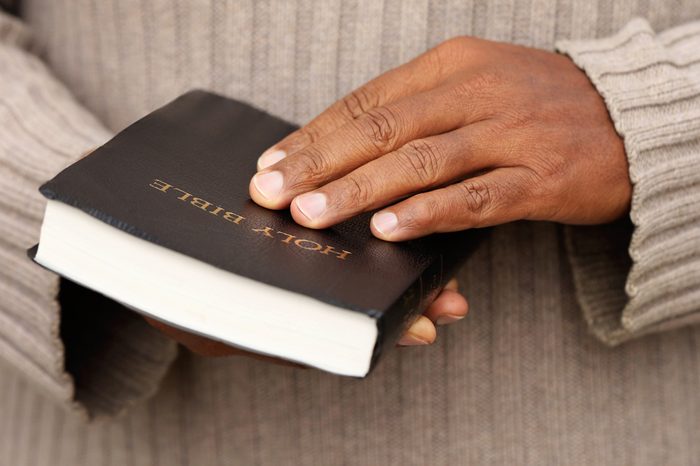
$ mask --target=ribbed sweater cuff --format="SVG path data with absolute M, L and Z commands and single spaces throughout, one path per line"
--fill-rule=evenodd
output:
M 607 343 L 616 344 L 639 335 L 700 322 L 700 22 L 690 23 L 657 35 L 646 21 L 636 18 L 615 36 L 594 40 L 557 42 L 557 50 L 568 55 L 585 72 L 604 99 L 616 129 L 624 139 L 633 191 L 630 215 L 631 225 L 623 223 L 599 227 L 567 227 L 567 245 L 579 302 L 594 334 Z
M 175 344 L 148 326 L 142 318 L 123 308 L 117 311 L 103 300 L 70 299 L 70 308 L 62 309 L 58 298 L 59 278 L 33 263 L 26 257 L 26 249 L 37 242 L 45 201 L 38 191 L 38 186 L 88 150 L 105 142 L 111 134 L 72 97 L 39 60 L 29 52 L 30 42 L 26 29 L 16 20 L 0 13 L 0 193 L 0 344 L 0 357 L 22 372 L 54 399 L 90 415 L 115 414 L 129 404 L 152 393 L 158 385 L 175 354 Z

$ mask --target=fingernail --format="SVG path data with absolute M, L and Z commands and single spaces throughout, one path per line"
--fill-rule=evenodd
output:
M 398 343 L 401 346 L 411 346 L 428 345 L 429 343 L 428 341 L 421 339 L 410 333 L 405 333 L 401 338 Z
M 398 224 L 398 220 L 396 215 L 391 212 L 379 212 L 373 216 L 372 221 L 373 225 L 382 235 L 387 235 L 393 232 L 396 228 Z
M 258 170 L 262 170 L 278 162 L 287 156 L 286 152 L 282 150 L 273 150 L 264 152 L 259 158 L 257 162 L 257 166 Z
M 281 172 L 277 171 L 272 171 L 270 172 L 258 173 L 253 178 L 253 182 L 256 188 L 261 195 L 268 199 L 276 198 L 281 192 L 283 185 L 283 176 Z
M 310 220 L 314 220 L 322 215 L 326 208 L 327 202 L 325 193 L 311 193 L 302 195 L 296 198 L 295 202 L 298 209 Z
M 436 319 L 436 324 L 439 325 L 444 325 L 452 323 L 460 320 L 464 318 L 465 317 L 464 315 L 458 316 L 459 315 L 455 315 L 445 314 L 447 315 L 442 315 Z

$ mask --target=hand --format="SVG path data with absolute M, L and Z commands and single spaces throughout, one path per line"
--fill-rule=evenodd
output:
M 564 56 L 541 50 L 471 38 L 461 37 L 447 41 L 409 62 L 374 79 L 338 101 L 305 126 L 279 142 L 260 157 L 257 174 L 250 180 L 250 195 L 256 203 L 275 210 L 290 207 L 295 221 L 310 228 L 325 228 L 364 211 L 385 208 L 374 214 L 370 225 L 375 236 L 393 242 L 434 233 L 489 226 L 521 219 L 554 221 L 573 224 L 594 224 L 612 221 L 629 210 L 631 187 L 623 143 L 613 126 L 602 99 L 583 72 Z
M 417 319 L 399 341 L 399 345 L 407 346 L 432 344 L 436 337 L 436 325 L 451 323 L 461 319 L 467 314 L 468 310 L 467 300 L 457 291 L 458 282 L 454 279 L 449 282 L 429 308 Z M 219 356 L 244 355 L 276 363 L 296 365 L 282 360 L 253 353 L 226 345 L 226 344 L 178 329 L 151 318 L 145 318 L 151 325 L 185 346 L 192 351 L 203 356 Z

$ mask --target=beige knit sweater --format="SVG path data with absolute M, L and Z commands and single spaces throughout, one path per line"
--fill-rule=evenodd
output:
M 18 19 L 0 13 L 0 337 L 0 357 L 55 400 L 93 414 L 114 414 L 154 393 L 175 356 L 175 346 L 127 310 L 115 310 L 98 299 L 58 306 L 59 278 L 27 261 L 24 250 L 36 241 L 44 203 L 36 191 L 39 184 L 138 117 L 191 87 L 206 87 L 248 101 L 301 124 L 353 87 L 453 35 L 468 34 L 545 48 L 567 54 L 585 71 L 604 98 L 619 134 L 624 138 L 634 190 L 630 220 L 603 227 L 566 227 L 567 266 L 558 263 L 558 227 L 548 224 L 519 224 L 500 228 L 461 275 L 474 313 L 433 348 L 392 357 L 374 378 L 391 384 L 393 368 L 413 365 L 424 354 L 446 369 L 438 375 L 414 374 L 429 393 L 436 380 L 465 384 L 451 402 L 468 407 L 472 384 L 468 378 L 482 363 L 460 363 L 466 355 L 456 341 L 479 343 L 493 363 L 475 377 L 520 374 L 512 386 L 524 393 L 543 381 L 519 372 L 529 365 L 564 378 L 582 353 L 598 355 L 587 363 L 600 368 L 589 375 L 598 383 L 616 373 L 617 361 L 635 359 L 647 373 L 663 367 L 663 361 L 641 360 L 636 353 L 676 359 L 674 377 L 700 371 L 697 355 L 698 327 L 658 337 L 644 337 L 623 352 L 592 347 L 568 325 L 578 321 L 603 342 L 614 345 L 639 336 L 700 323 L 700 2 L 694 0 L 664 1 L 634 0 L 598 1 L 555 0 L 269 1 L 241 2 L 154 0 L 148 2 L 27 0 Z M 688 379 L 662 400 L 674 408 L 682 438 L 685 429 L 699 429 L 700 407 Z M 616 387 L 612 377 L 590 401 L 615 399 L 615 391 L 655 390 L 642 379 L 627 378 Z M 492 453 L 516 461 L 527 449 L 521 438 L 505 435 L 502 444 L 493 443 Z M 562 456 L 532 456 L 547 459 L 581 459 L 592 443 L 577 443 L 578 453 L 568 451 L 564 432 L 551 440 Z M 529 411 L 520 406 L 511 415 L 535 419 L 543 412 L 562 422 L 574 408 L 552 407 Z M 350 402 L 358 413 L 391 405 L 377 387 L 374 409 L 352 396 Z M 209 363 L 188 356 L 176 372 L 192 383 L 187 367 L 206 368 Z M 250 376 L 261 384 L 297 380 L 297 375 L 270 369 L 275 379 Z M 307 419 L 306 427 L 316 430 L 315 442 L 338 432 Z M 221 371 L 223 379 L 242 381 L 224 361 L 203 370 Z M 382 448 L 359 444 L 368 461 L 380 461 Z M 570 275 L 583 317 L 563 317 L 573 306 Z M 450 406 L 434 414 L 455 428 L 467 418 L 449 418 Z M 8 443 L 12 465 L 33 458 Z M 545 351 L 551 341 L 563 342 L 573 338 L 573 349 Z M 698 454 L 690 440 L 681 459 L 691 464 Z M 644 404 L 633 404 L 634 410 L 614 414 L 620 419 L 644 412 Z M 175 457 L 182 461 L 212 458 L 187 452 Z M 320 388 L 341 383 L 314 374 Z M 257 463 L 275 462 L 258 448 Z M 239 362 L 252 371 L 269 371 L 251 362 Z M 480 402 L 505 406 L 512 397 Z M 536 325 L 525 325 L 522 317 L 531 311 Z M 200 408 L 192 419 L 217 414 Z M 257 419 L 271 434 L 281 428 Z M 77 448 L 75 436 L 66 441 L 66 451 Z M 12 440 L 15 428 L 7 423 L 4 432 Z M 509 429 L 495 421 L 491 427 L 501 433 Z M 271 445 L 281 437 L 261 434 Z M 384 411 L 370 422 L 396 415 Z M 105 432 L 102 442 L 112 445 L 113 436 Z M 221 388 L 224 397 L 235 397 L 232 390 Z M 515 349 L 504 342 L 527 342 Z M 605 424 L 589 421 L 584 430 Z M 580 380 L 569 385 L 573 397 Z M 427 450 L 415 460 L 432 458 Z M 665 346 L 661 353 L 646 345 Z M 437 424 L 424 428 L 435 435 Z M 474 268 L 488 267 L 486 275 Z

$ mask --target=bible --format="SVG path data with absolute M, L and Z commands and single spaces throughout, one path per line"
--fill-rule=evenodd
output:
M 310 230 L 295 223 L 288 211 L 270 211 L 251 202 L 247 186 L 256 169 L 257 156 L 297 127 L 247 104 L 198 89 L 187 93 L 129 126 L 101 147 L 65 169 L 39 188 L 48 200 L 38 245 L 28 251 L 34 261 L 74 282 L 98 292 L 134 310 L 174 326 L 254 352 L 286 359 L 338 374 L 359 377 L 366 377 L 384 350 L 392 346 L 415 317 L 427 307 L 475 247 L 481 234 L 477 231 L 441 234 L 402 243 L 389 243 L 371 236 L 368 212 L 325 230 Z

